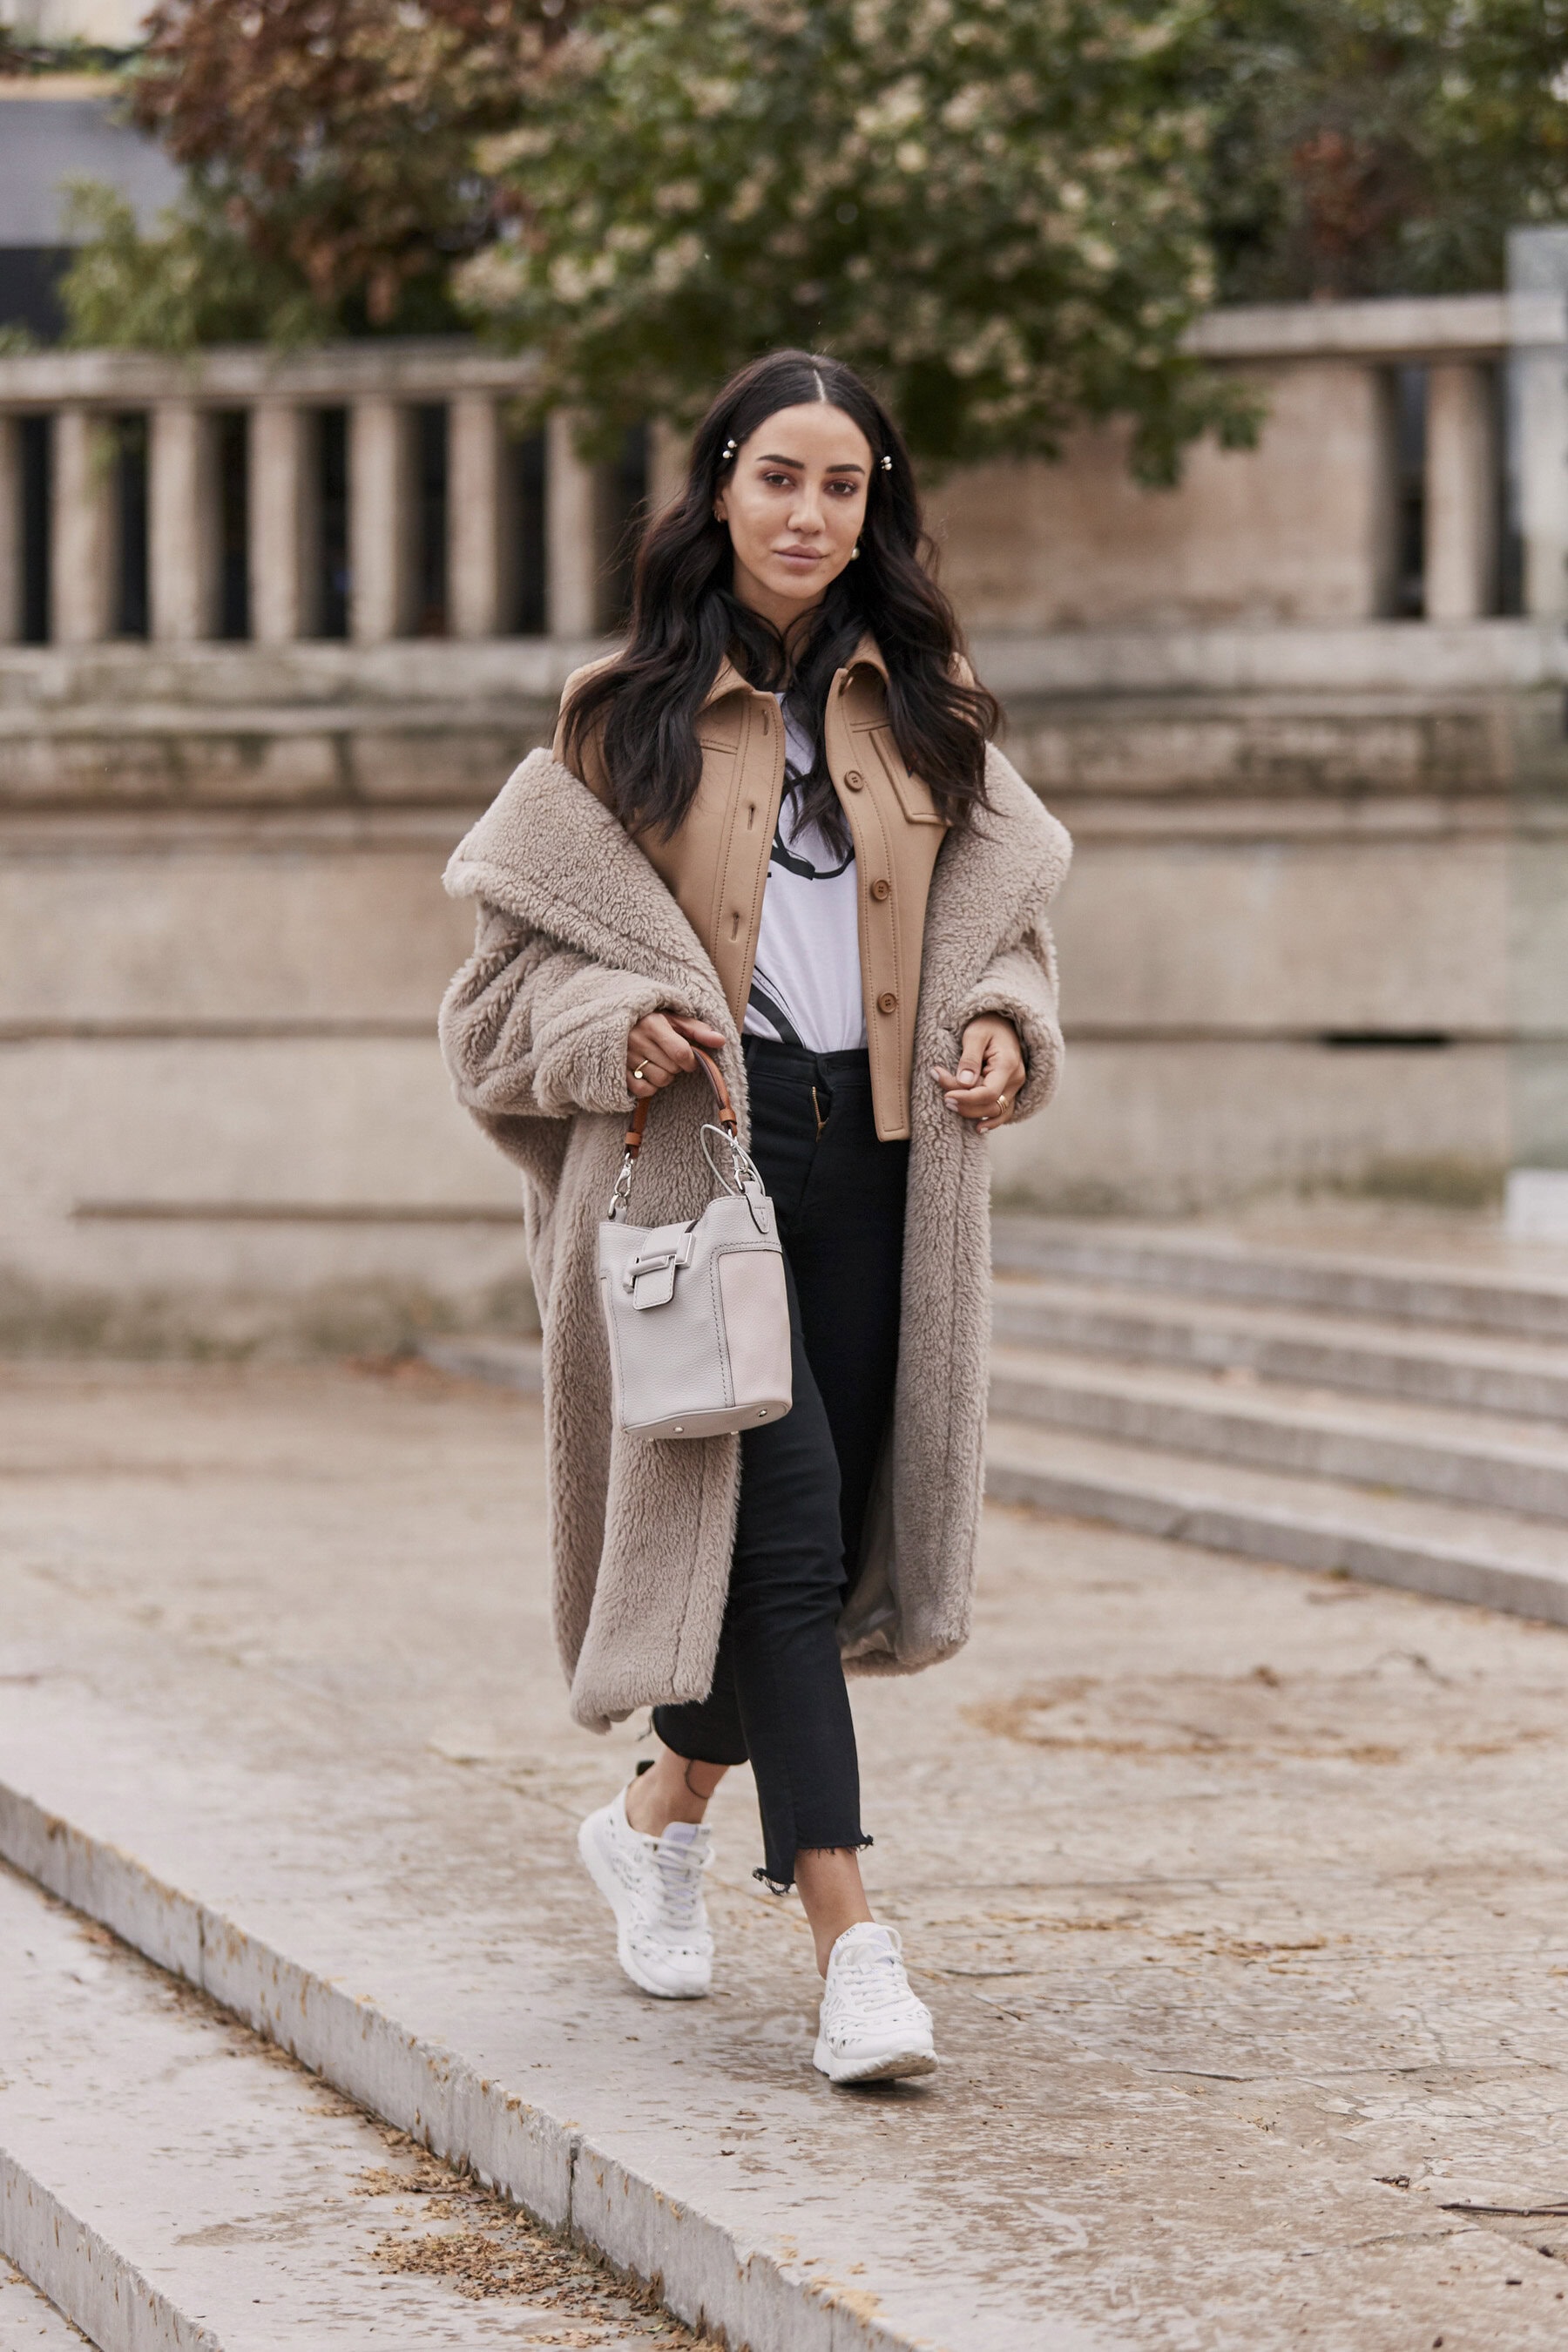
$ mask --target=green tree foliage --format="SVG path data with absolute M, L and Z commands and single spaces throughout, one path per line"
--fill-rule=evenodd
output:
M 1209 205 L 1221 293 L 1228 299 L 1286 299 L 1497 288 L 1502 281 L 1505 233 L 1510 225 L 1568 217 L 1568 0 L 1216 0 L 1205 92 L 1215 121 Z
M 0 24 L 0 77 L 14 79 L 66 73 L 79 75 L 113 73 L 124 64 L 129 52 L 75 37 L 59 40 L 43 40 L 17 29 L 15 26 Z
M 468 320 L 541 355 L 538 401 L 578 405 L 605 440 L 634 413 L 689 416 L 729 365 L 784 341 L 823 344 L 877 373 L 928 456 L 1050 450 L 1078 416 L 1128 416 L 1143 475 L 1165 478 L 1195 432 L 1245 433 L 1247 410 L 1183 352 L 1185 326 L 1211 300 L 1496 287 L 1510 224 L 1568 216 L 1568 0 L 586 0 L 574 27 L 574 0 L 159 0 L 129 93 L 134 114 L 187 170 L 185 199 L 150 237 L 108 194 L 84 197 L 91 232 L 64 287 L 76 340 L 179 348 L 213 340 L 430 330 Z
M 163 215 L 154 235 L 142 236 L 132 205 L 113 188 L 84 180 L 71 185 L 67 230 L 81 241 L 59 287 L 69 343 L 182 352 L 215 342 L 264 340 L 295 344 L 331 333 L 338 322 L 330 308 L 316 301 L 298 272 L 258 253 L 216 205 L 198 191 L 188 194 L 180 206 Z
M 447 290 L 450 265 L 492 232 L 489 188 L 472 167 L 475 137 L 515 121 L 518 92 L 559 30 L 560 0 L 158 0 L 146 20 L 147 44 L 126 87 L 130 112 L 188 173 L 185 198 L 152 237 L 138 237 L 122 207 L 98 197 L 98 236 L 69 274 L 63 293 L 75 334 L 99 340 L 172 342 L 269 332 L 281 338 L 392 329 L 411 331 L 457 325 Z
M 494 331 L 539 353 L 538 403 L 572 405 L 606 431 L 639 410 L 689 417 L 731 365 L 783 343 L 822 347 L 873 373 L 890 395 L 915 447 L 931 457 L 1055 449 L 1076 416 L 1131 416 L 1140 473 L 1168 479 L 1183 446 L 1205 426 L 1245 436 L 1251 415 L 1234 390 L 1184 353 L 1184 332 L 1215 291 L 1204 208 L 1210 122 L 1194 88 L 1205 36 L 1203 0 L 601 0 L 521 95 L 519 124 L 482 158 L 511 199 L 507 233 L 461 270 L 462 299 Z

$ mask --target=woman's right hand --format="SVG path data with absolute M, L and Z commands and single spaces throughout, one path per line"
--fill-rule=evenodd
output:
M 644 1017 L 632 1027 L 627 1040 L 626 1079 L 628 1091 L 635 1098 L 648 1099 L 679 1075 L 696 1068 L 695 1045 L 716 1054 L 725 1042 L 721 1033 L 700 1020 L 658 1011 Z

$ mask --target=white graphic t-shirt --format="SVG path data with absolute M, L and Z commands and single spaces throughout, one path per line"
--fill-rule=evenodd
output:
M 762 906 L 757 950 L 742 1031 L 821 1053 L 859 1049 L 867 1045 L 859 950 L 856 864 L 852 848 L 842 856 L 833 850 L 818 825 L 798 825 L 799 787 L 814 763 L 814 747 L 792 713 L 784 711 L 786 775 Z

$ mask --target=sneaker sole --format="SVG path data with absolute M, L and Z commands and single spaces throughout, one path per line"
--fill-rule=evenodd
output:
M 936 2071 L 940 2063 L 932 2051 L 904 2050 L 848 2065 L 834 2061 L 819 2039 L 814 2056 L 814 2065 L 836 2085 L 844 2086 L 886 2080 L 913 2078 L 929 2074 Z
M 594 1883 L 616 1916 L 617 1929 L 616 1958 L 625 1975 L 640 1990 L 653 1997 L 668 2000 L 691 2000 L 708 1997 L 710 1987 L 675 1988 L 652 1982 L 640 1970 L 627 1942 L 627 1926 L 621 1910 L 619 1882 L 601 1856 L 593 1832 L 593 1816 L 582 1822 L 577 1834 L 578 1854 Z

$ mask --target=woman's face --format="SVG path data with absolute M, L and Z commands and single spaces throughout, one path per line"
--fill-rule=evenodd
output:
M 862 432 L 845 413 L 825 401 L 777 410 L 741 445 L 714 510 L 728 526 L 734 552 L 734 594 L 783 631 L 816 604 L 850 561 L 864 520 L 873 454 Z

